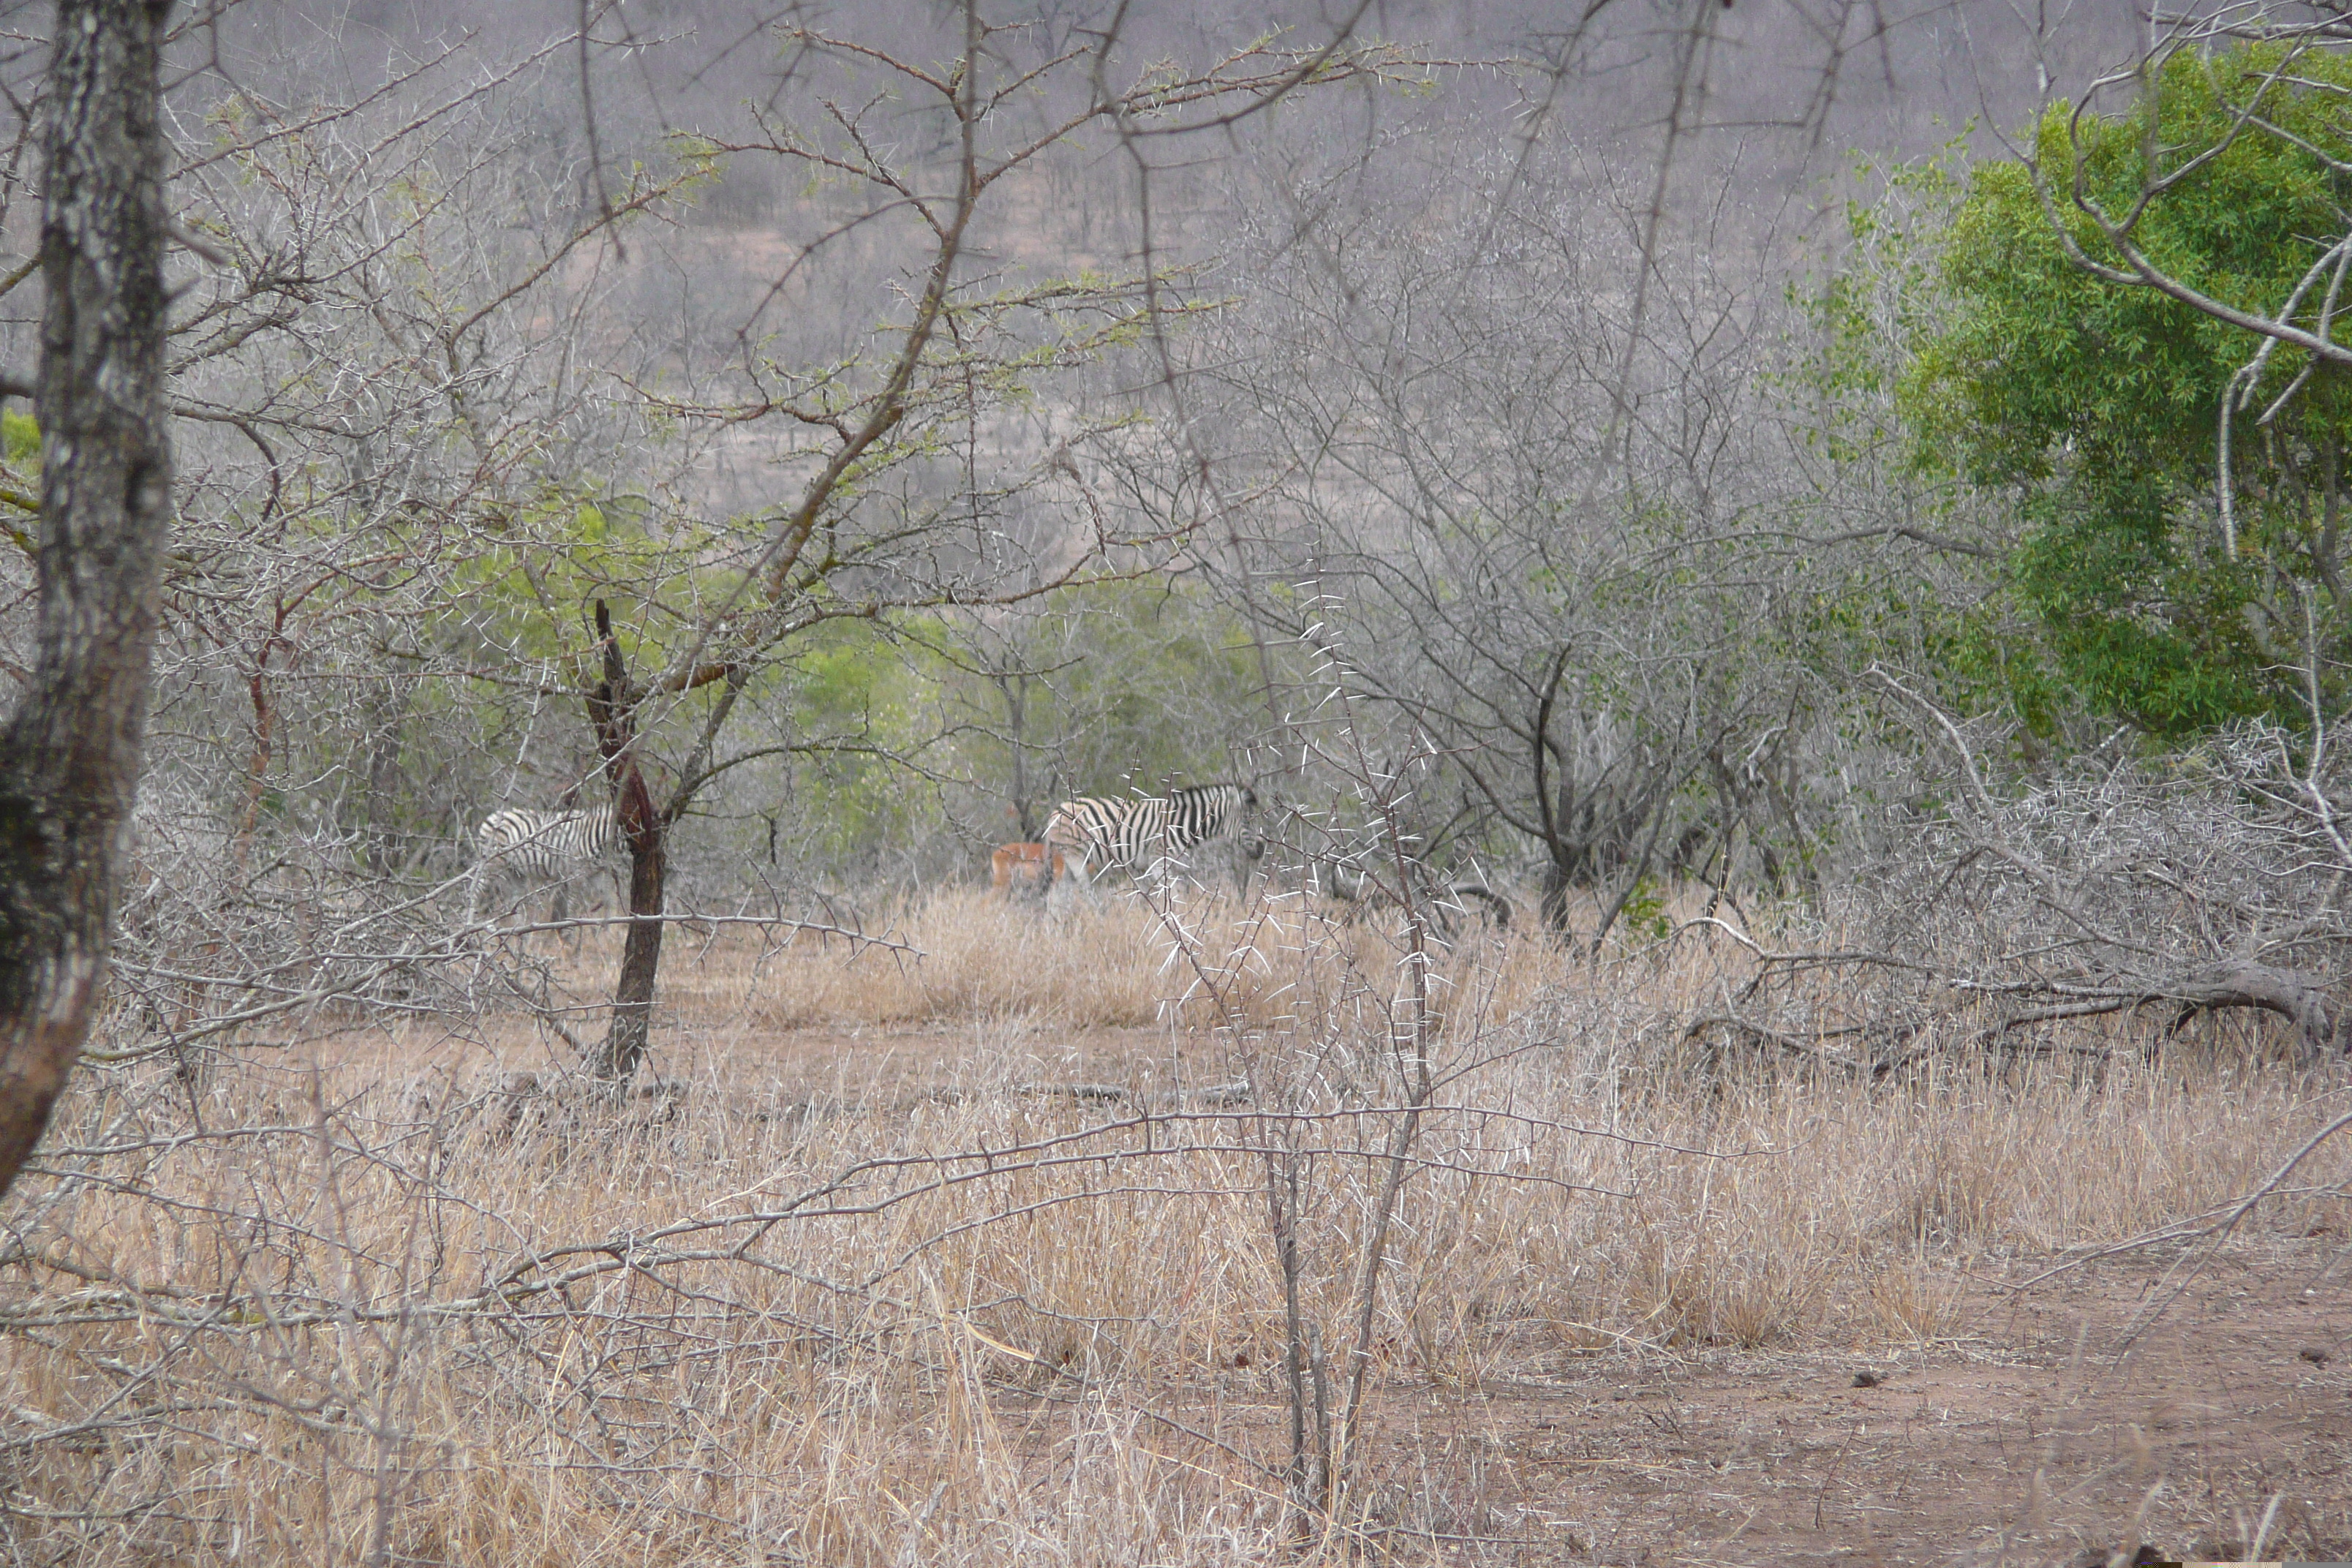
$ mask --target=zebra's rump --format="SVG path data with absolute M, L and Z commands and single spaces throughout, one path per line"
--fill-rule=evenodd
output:
M 589 810 L 565 813 L 514 807 L 495 812 L 482 821 L 476 835 L 479 861 L 486 867 L 497 865 L 518 876 L 550 878 L 566 875 L 575 867 L 604 857 L 622 840 L 615 809 L 610 804 Z

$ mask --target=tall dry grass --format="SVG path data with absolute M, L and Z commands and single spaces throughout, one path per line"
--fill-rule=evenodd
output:
M 1297 1174 L 1301 1311 L 1328 1356 L 1339 1353 L 1398 1092 L 1396 933 L 1298 902 L 1148 909 L 1126 900 L 1061 921 L 958 897 L 903 910 L 891 931 L 922 955 L 805 940 L 768 947 L 737 931 L 680 941 L 667 971 L 663 1092 L 619 1097 L 508 1076 L 535 1048 L 528 1018 L 329 1030 L 292 1051 L 229 1053 L 194 1080 L 157 1059 L 84 1073 L 34 1174 L 11 1195 L 0 1320 L 0 1429 L 9 1447 L 5 1539 L 20 1560 L 89 1563 L 826 1563 L 1275 1561 L 1303 1550 L 1285 1510 L 1286 1313 L 1268 1224 L 1268 1171 Z M 2159 1056 L 1941 1056 L 1887 1081 L 1685 1040 L 1688 1021 L 1743 978 L 1744 951 L 1694 936 L 1587 963 L 1524 931 L 1468 937 L 1437 963 L 1439 1092 L 1412 1152 L 1376 1305 L 1370 1422 L 1322 1547 L 1433 1559 L 1466 1521 L 1444 1480 L 1382 1463 L 1382 1398 L 1545 1380 L 1580 1356 L 1706 1345 L 1879 1347 L 1964 1334 L 1954 1280 L 1992 1255 L 2054 1256 L 2203 1215 L 2251 1190 L 2343 1103 L 2338 1088 L 2294 1077 L 2219 1028 Z M 877 1026 L 929 1030 L 927 1074 L 778 1094 L 760 1065 Z M 1006 1065 L 1013 1041 L 1118 1029 L 1126 1047 L 1181 1052 L 1183 1082 L 1062 1084 Z M 2326 1148 L 2254 1224 L 2302 1228 L 2352 1173 L 2352 1150 Z M 593 1030 L 594 945 L 560 965 Z M 2137 1046 L 2128 1021 L 2067 1036 L 2070 1047 Z
M 1203 1026 L 1221 1020 L 1221 1001 L 1256 1025 L 1279 1026 L 1313 1013 L 1324 999 L 1319 990 L 1300 996 L 1294 987 L 1331 983 L 1336 966 L 1392 964 L 1398 957 L 1396 921 L 1297 894 L 1241 905 L 1224 897 L 1195 896 L 1171 903 L 1118 895 L 1050 912 L 1034 900 L 1007 902 L 984 892 L 952 890 L 884 913 L 870 932 L 914 950 L 919 958 L 887 945 L 857 946 L 835 931 L 789 932 L 769 944 L 730 930 L 681 938 L 664 981 L 671 1005 L 705 1016 L 724 1011 L 752 1030 L 866 1024 L 1039 1022 L 1068 1026 Z M 1558 971 L 1557 954 L 1538 941 L 1500 942 L 1489 926 L 1466 921 L 1448 964 L 1463 996 L 1475 999 L 1496 1023 L 1524 1010 Z M 601 952 L 585 967 L 598 979 L 610 970 Z

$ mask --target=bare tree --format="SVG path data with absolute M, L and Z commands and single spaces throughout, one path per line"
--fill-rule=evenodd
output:
M 854 195 L 852 214 L 808 239 L 761 302 L 762 311 L 803 289 L 831 247 L 877 224 L 902 237 L 888 263 L 907 279 L 901 301 L 871 343 L 799 365 L 755 350 L 760 317 L 743 322 L 728 381 L 696 397 L 640 388 L 656 410 L 773 441 L 768 462 L 791 479 L 787 499 L 714 527 L 696 556 L 706 582 L 714 556 L 727 564 L 729 582 L 667 613 L 658 667 L 633 675 L 599 615 L 603 676 L 590 708 L 633 849 L 631 919 L 608 1037 L 592 1059 L 598 1075 L 626 1079 L 643 1057 L 664 928 L 664 837 L 722 773 L 772 752 L 774 742 L 734 746 L 729 739 L 746 697 L 812 627 L 918 609 L 1019 604 L 1092 575 L 1134 570 L 1182 531 L 1169 521 L 1118 523 L 1090 496 L 1081 465 L 1125 411 L 1071 419 L 1042 441 L 1008 441 L 1016 415 L 1046 379 L 1087 363 L 1181 305 L 1168 278 L 1150 272 L 1026 280 L 990 251 L 988 225 L 1046 160 L 1087 129 L 1230 117 L 1296 90 L 1395 68 L 1394 54 L 1349 47 L 1344 27 L 1324 47 L 1291 52 L 1261 41 L 1196 69 L 1125 65 L 1118 33 L 1057 40 L 971 1 L 954 10 L 950 58 L 943 68 L 890 39 L 791 25 L 778 32 L 796 71 L 821 83 L 806 112 L 761 110 L 753 136 L 710 138 L 717 152 L 740 159 L 772 158 Z M 1040 549 L 1001 526 L 1010 510 L 1058 499 L 1072 519 L 1060 539 Z M 646 790 L 641 737 L 662 725 L 675 727 L 682 749 L 658 801 Z
M 1256 614 L 1283 635 L 1319 641 L 1328 624 L 1383 656 L 1355 661 L 1370 709 L 1391 716 L 1398 756 L 1428 735 L 1459 789 L 1425 792 L 1424 854 L 1530 847 L 1549 920 L 1566 930 L 1571 889 L 1592 890 L 1603 936 L 1644 881 L 1669 872 L 1807 889 L 1846 783 L 1815 765 L 1847 700 L 1810 625 L 1825 593 L 1862 591 L 1887 569 L 1855 542 L 1893 531 L 1860 529 L 1822 542 L 1804 524 L 1817 497 L 1768 394 L 1786 321 L 1775 298 L 1741 289 L 1728 269 L 1747 216 L 1727 196 L 1691 240 L 1713 262 L 1668 262 L 1645 254 L 1646 218 L 1567 163 L 1522 167 L 1496 153 L 1465 189 L 1456 171 L 1399 194 L 1362 188 L 1289 192 L 1292 223 L 1265 238 L 1273 259 L 1252 279 L 1263 305 L 1242 330 L 1269 349 L 1250 354 L 1227 339 L 1205 375 L 1223 384 L 1265 499 L 1251 511 L 1257 573 L 1311 591 L 1255 600 Z M 1633 311 L 1634 276 L 1648 279 L 1642 313 Z

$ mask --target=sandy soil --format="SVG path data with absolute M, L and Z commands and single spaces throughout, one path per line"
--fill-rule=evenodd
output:
M 2235 1556 L 2277 1495 L 2265 1555 L 2323 1560 L 2352 1556 L 2352 1331 L 2341 1247 L 2318 1237 L 2298 1246 L 2256 1245 L 2224 1252 L 2126 1352 L 2122 1344 L 2174 1257 L 2143 1254 L 2088 1264 L 2021 1295 L 1983 1276 L 1969 1283 L 1966 1313 L 1980 1333 L 1895 1354 L 1701 1352 L 1684 1358 L 1612 1353 L 1556 1360 L 1474 1395 L 1430 1394 L 1393 1401 L 1394 1470 L 1428 1465 L 1458 1479 L 1463 1534 L 1499 1537 L 1487 1553 L 1516 1561 L 1760 1564 L 2095 1563 L 2148 1543 L 2162 1556 Z M 2048 1260 L 2018 1260 L 2011 1278 L 2040 1272 Z

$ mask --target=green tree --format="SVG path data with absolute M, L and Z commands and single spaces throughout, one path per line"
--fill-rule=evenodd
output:
M 2352 64 L 2335 52 L 2256 45 L 2210 52 L 2182 48 L 2147 63 L 2129 104 L 2112 115 L 2057 103 L 2033 126 L 2029 156 L 1976 166 L 1935 244 L 1945 308 L 1920 335 L 1897 399 L 1921 465 L 1961 481 L 2010 488 L 2025 525 L 2005 564 L 2013 604 L 2037 626 L 2057 671 L 2090 706 L 2172 739 L 2250 713 L 2292 715 L 2300 705 L 2300 666 L 2326 663 L 2344 633 L 2340 486 L 2352 405 L 2333 355 L 2293 340 L 2327 342 L 2344 274 L 2343 201 L 2352 140 L 2343 126 Z

